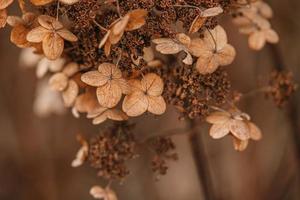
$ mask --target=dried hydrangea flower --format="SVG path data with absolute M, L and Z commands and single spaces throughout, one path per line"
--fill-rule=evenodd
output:
M 21 48 L 33 46 L 37 45 L 28 41 L 27 41 L 26 37 L 29 32 L 38 25 L 36 19 L 36 15 L 33 13 L 28 12 L 24 14 L 23 13 L 22 18 L 21 18 L 17 16 L 8 16 L 7 21 L 8 24 L 13 27 L 10 37 L 11 42 L 12 42 L 16 45 Z
M 145 112 L 148 111 L 153 114 L 160 115 L 164 113 L 166 109 L 166 104 L 163 97 L 161 96 L 163 91 L 163 80 L 157 75 L 153 73 L 149 73 L 143 77 L 141 81 L 137 80 L 131 80 L 130 83 L 132 91 L 125 97 L 123 103 L 122 108 L 125 113 L 129 116 L 135 117 L 141 115 Z
M 46 79 L 42 79 L 38 81 L 37 86 L 36 93 L 33 105 L 33 110 L 36 115 L 40 117 L 47 117 L 51 115 L 52 114 L 61 114 L 65 113 L 65 108 L 62 101 L 61 97 L 58 92 L 51 90 L 48 84 L 48 80 Z
M 215 139 L 219 139 L 224 137 L 229 134 L 233 135 L 234 141 L 233 139 L 235 149 L 239 151 L 244 150 L 247 146 L 249 139 L 257 140 L 261 140 L 262 135 L 260 130 L 254 123 L 250 122 L 250 118 L 248 115 L 237 110 L 233 110 L 229 112 L 225 111 L 220 111 L 211 113 L 206 119 L 207 122 L 213 124 L 209 132 L 211 137 Z
M 95 199 L 108 200 L 116 200 L 118 199 L 115 192 L 109 187 L 103 188 L 100 186 L 94 186 L 90 189 L 90 193 Z
M 73 115 L 77 118 L 79 118 L 79 113 L 87 113 L 91 112 L 96 109 L 99 105 L 96 94 L 96 90 L 93 88 L 87 87 L 85 92 L 77 96 L 73 107 L 72 110 Z
M 63 58 L 59 58 L 55 60 L 50 60 L 45 57 L 38 62 L 36 71 L 36 75 L 38 78 L 42 78 L 43 77 L 49 72 L 55 73 L 61 71 L 64 66 L 65 66 L 66 60 Z
M 190 27 L 189 32 L 191 34 L 198 32 L 200 29 L 205 23 L 207 19 L 207 18 L 216 16 L 222 13 L 223 13 L 223 9 L 219 6 L 215 7 L 214 7 L 206 9 L 199 14 L 201 15 L 197 15 L 193 21 Z
M 7 16 L 8 18 L 6 8 L 11 4 L 13 3 L 13 0 L 0 0 L 0 28 L 3 28 L 6 24 Z
M 68 63 L 70 64 L 66 65 L 62 72 L 55 73 L 50 79 L 49 82 L 50 87 L 55 91 L 57 91 L 62 92 L 62 96 L 66 107 L 68 107 L 72 106 L 75 101 L 77 96 L 78 96 L 79 91 L 79 87 L 77 83 L 74 80 L 70 79 L 74 74 L 78 72 L 79 68 L 78 64 L 76 63 Z
M 85 73 L 81 76 L 81 80 L 85 83 L 91 86 L 96 87 L 97 87 L 97 92 L 96 90 L 98 100 L 100 105 L 107 108 L 112 108 L 116 106 L 119 102 L 121 100 L 122 94 L 126 94 L 128 90 L 128 86 L 127 81 L 123 78 L 122 77 L 122 73 L 120 69 L 116 65 L 109 63 L 103 63 L 101 64 L 100 64 L 97 71 L 90 71 Z
M 55 2 L 55 0 L 30 0 L 31 3 L 37 6 L 42 6 L 50 3 Z M 58 0 L 61 2 L 68 5 L 71 5 L 76 3 L 80 1 L 78 0 Z
M 78 167 L 82 165 L 86 159 L 88 155 L 89 147 L 87 141 L 85 140 L 80 136 L 77 137 L 77 138 L 80 143 L 81 143 L 81 147 L 78 151 L 76 155 L 76 158 L 72 161 L 71 166 L 74 167 Z
M 64 49 L 64 39 L 71 42 L 75 42 L 78 40 L 76 36 L 72 33 L 63 27 L 63 25 L 58 21 L 54 18 L 46 15 L 42 15 L 38 17 L 38 21 L 40 25 L 29 32 L 26 37 L 29 42 L 38 43 L 42 42 L 42 45 L 45 56 L 49 59 L 52 60 L 58 59 L 62 54 Z
M 111 49 L 111 45 L 117 44 L 121 39 L 125 31 L 132 31 L 138 29 L 144 25 L 146 21 L 145 18 L 148 12 L 144 9 L 136 9 L 129 12 L 123 17 L 120 18 L 112 24 L 104 37 L 101 41 L 98 48 L 102 48 L 104 45 L 105 56 L 109 56 Z
M 249 35 L 248 43 L 250 48 L 254 50 L 260 50 L 264 47 L 267 42 L 273 44 L 278 43 L 279 37 L 277 33 L 272 29 L 268 19 L 272 18 L 273 12 L 269 5 L 262 1 L 256 1 L 258 2 L 251 3 L 249 7 L 244 7 L 237 10 L 239 14 L 233 19 L 233 23 L 239 26 L 239 31 L 243 34 Z

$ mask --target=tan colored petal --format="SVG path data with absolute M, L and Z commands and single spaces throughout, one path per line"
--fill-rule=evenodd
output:
M 248 42 L 250 48 L 254 50 L 261 50 L 264 46 L 266 42 L 265 36 L 263 32 L 261 31 L 257 31 L 250 35 Z
M 116 84 L 113 82 L 108 82 L 108 83 L 104 85 L 97 88 L 97 98 L 100 105 L 104 107 L 110 108 L 114 107 L 118 104 L 121 99 L 122 95 L 122 91 L 120 87 Z
M 93 92 L 86 92 L 83 94 L 79 95 L 76 99 L 74 106 L 75 107 L 77 111 L 82 113 L 84 112 L 89 113 L 93 111 L 98 105 L 98 103 L 96 95 L 96 91 L 93 90 Z
M 254 26 L 254 25 L 251 25 L 247 26 L 241 27 L 240 26 L 239 31 L 241 34 L 249 35 L 257 31 L 257 27 Z
M 130 17 L 125 29 L 126 31 L 130 31 L 138 29 L 143 26 L 146 22 L 145 18 L 147 15 L 147 10 L 143 9 L 137 9 L 128 13 L 128 14 Z
M 51 89 L 57 91 L 61 91 L 65 90 L 68 85 L 68 78 L 65 74 L 61 73 L 57 73 L 53 75 L 49 80 L 49 84 Z
M 240 140 L 234 137 L 233 136 L 233 141 L 234 149 L 237 151 L 243 151 L 247 148 L 248 144 L 248 140 Z
M 30 0 L 31 3 L 37 6 L 45 5 L 50 3 L 54 1 L 55 0 Z
M 26 38 L 29 31 L 23 24 L 19 24 L 14 27 L 13 28 L 11 32 L 10 38 L 11 42 L 12 42 L 17 45 L 17 46 L 22 48 L 31 46 L 30 45 Z
M 210 129 L 209 133 L 212 138 L 214 139 L 218 139 L 222 138 L 227 135 L 228 135 L 230 131 L 229 132 L 228 120 L 227 122 L 215 124 L 214 123 Z
M 6 24 L 8 15 L 7 17 L 7 12 L 4 8 L 3 10 L 0 10 L 0 28 L 3 28 Z
M 157 96 L 147 96 L 149 104 L 148 107 L 148 111 L 153 114 L 158 115 L 163 115 L 161 114 L 165 113 L 166 109 L 166 104 L 163 97 L 161 96 L 155 97 Z
M 126 15 L 114 25 L 112 29 L 112 34 L 115 35 L 119 35 L 124 32 L 125 29 L 127 25 L 130 18 L 130 15 Z
M 176 35 L 177 40 L 181 43 L 186 46 L 189 46 L 191 42 L 191 38 L 187 35 L 183 33 L 180 33 Z
M 110 34 L 109 37 L 109 42 L 112 44 L 117 44 L 121 39 L 124 33 L 125 32 L 121 32 L 121 33 L 117 35 L 113 34 Z
M 196 69 L 197 69 L 199 73 L 204 75 L 213 73 L 218 67 L 219 66 L 218 61 L 214 54 L 210 51 L 203 51 L 201 55 L 198 59 L 196 65 Z
M 102 114 L 109 109 L 104 107 L 103 107 L 99 105 L 98 100 L 97 102 L 97 106 L 93 108 L 93 111 L 92 109 L 89 113 L 88 111 L 87 118 L 91 119 L 89 118 L 94 118 Z
M 230 132 L 237 138 L 241 140 L 246 140 L 250 139 L 250 133 L 249 128 L 245 122 L 240 120 L 230 120 L 229 125 Z
M 222 26 L 218 25 L 212 30 L 208 30 L 204 32 L 204 39 L 205 43 L 209 49 L 214 50 L 216 49 L 217 51 L 223 48 L 228 43 L 227 36 L 226 32 L 225 31 Z
M 169 38 L 156 38 L 158 39 L 153 39 L 152 42 L 156 44 L 171 43 L 172 43 L 175 41 Z
M 61 2 L 68 5 L 71 5 L 76 3 L 80 1 L 78 0 L 58 0 Z
M 67 90 L 63 91 L 62 96 L 66 107 L 69 107 L 73 105 L 79 92 L 79 88 L 77 84 L 74 80 L 70 80 L 68 84 Z
M 55 60 L 59 58 L 63 52 L 64 48 L 64 41 L 58 34 L 52 33 L 51 34 L 47 34 L 43 40 L 42 44 L 43 46 L 43 50 L 46 57 L 51 60 Z
M 143 91 L 146 91 L 148 95 L 155 96 L 160 96 L 162 94 L 164 85 L 163 81 L 161 77 L 154 73 L 149 73 L 145 75 L 141 81 L 141 84 L 143 88 Z
M 273 30 L 271 29 L 266 30 L 264 31 L 265 39 L 270 43 L 275 44 L 279 42 L 279 37 L 277 33 Z
M 190 46 L 188 48 L 189 51 L 192 55 L 196 57 L 200 57 L 203 51 L 207 51 L 205 47 L 205 45 L 204 41 L 199 38 L 195 38 L 197 39 L 193 39 L 191 42 Z
M 228 44 L 224 47 L 224 48 L 217 52 L 216 58 L 219 65 L 224 66 L 231 64 L 234 60 L 236 55 L 236 51 L 235 51 L 234 47 Z
M 154 60 L 155 57 L 154 54 L 152 47 L 144 47 L 143 50 L 143 58 L 146 62 L 150 62 L 150 61 Z
M 90 194 L 96 199 L 100 199 L 109 200 L 111 199 L 107 199 L 107 194 L 106 190 L 99 186 L 93 186 L 90 190 Z
M 69 63 L 64 67 L 64 68 L 62 72 L 67 76 L 70 77 L 77 73 L 79 70 L 79 65 L 77 63 L 73 62 Z
M 232 22 L 236 25 L 239 26 L 247 26 L 252 25 L 252 23 L 250 19 L 246 17 L 240 16 L 233 18 Z
M 111 81 L 118 85 L 121 89 L 123 94 L 127 94 L 130 93 L 130 87 L 128 83 L 125 79 L 121 78 L 119 79 L 114 79 Z
M 260 140 L 262 137 L 262 133 L 260 129 L 253 123 L 251 122 L 246 123 L 248 124 L 250 131 L 250 135 L 251 139 L 256 140 Z
M 63 26 L 59 21 L 52 17 L 47 15 L 41 15 L 38 17 L 38 21 L 41 26 L 49 30 L 58 30 L 63 28 Z
M 211 17 L 216 16 L 222 13 L 223 13 L 223 11 L 222 7 L 218 6 L 216 7 L 209 8 L 201 12 L 201 16 L 204 17 Z
M 111 34 L 111 30 L 108 30 L 102 39 L 100 43 L 98 49 L 99 47 L 99 49 L 103 47 L 109 38 L 110 34 Z
M 57 31 L 57 35 L 58 34 L 64 39 L 71 42 L 76 42 L 78 40 L 77 36 L 73 34 L 73 33 L 66 29 L 61 29 Z
M 83 74 L 82 73 L 81 79 L 83 82 L 91 86 L 97 87 L 105 85 L 108 81 L 109 80 L 107 76 L 105 76 L 101 73 L 98 72 L 100 71 L 91 71 L 87 72 Z
M 135 92 L 136 91 L 140 91 L 145 92 L 145 91 L 142 85 L 140 80 L 134 79 L 129 80 L 128 82 L 130 89 L 129 93 Z
M 149 103 L 147 97 L 143 92 L 137 91 L 125 97 L 122 106 L 122 110 L 129 116 L 134 117 L 142 115 L 143 113 L 147 111 Z
M 229 120 L 231 115 L 227 112 L 221 112 L 217 111 L 219 112 L 214 112 L 210 114 L 210 115 L 206 117 L 206 121 L 209 123 L 214 124 L 222 124 L 227 121 Z
M 42 41 L 45 37 L 51 33 L 50 31 L 40 26 L 38 27 L 33 29 L 27 34 L 26 38 L 29 42 L 33 42 L 37 43 L 42 42 Z
M 111 45 L 110 41 L 107 41 L 105 44 L 104 48 L 104 52 L 107 57 L 110 55 L 111 48 L 112 44 Z
M 253 19 L 252 17 L 253 22 L 261 29 L 270 29 L 271 27 L 271 26 L 270 22 L 266 19 L 258 15 L 256 15 Z
M 128 116 L 122 111 L 117 109 L 110 109 L 106 111 L 106 114 L 109 119 L 116 121 L 123 121 L 128 120 Z
M 262 1 L 258 1 L 253 4 L 258 8 L 259 13 L 265 18 L 272 18 L 273 15 L 273 11 L 271 7 L 266 3 Z
M 101 123 L 105 122 L 108 118 L 107 114 L 106 113 L 106 112 L 103 113 L 93 119 L 92 123 L 95 125 L 101 124 Z
M 189 32 L 191 34 L 198 32 L 202 27 L 206 21 L 207 18 L 203 17 L 202 18 L 199 14 L 193 21 L 190 27 Z
M 186 51 L 185 54 L 186 52 L 186 56 L 182 61 L 183 63 L 187 65 L 192 65 L 193 63 L 193 59 L 190 53 Z
M 7 19 L 7 23 L 11 26 L 13 27 L 20 24 L 23 24 L 23 19 L 19 18 L 21 17 L 15 16 L 8 16 Z M 4 12 L 7 10 L 1 10 L 0 12 Z
M 156 47 L 156 50 L 161 53 L 164 54 L 174 54 L 178 53 L 186 48 L 184 46 L 179 44 L 174 41 L 171 42 L 158 44 Z
M 86 141 L 81 142 L 83 143 L 81 148 L 79 150 L 76 155 L 76 157 L 72 162 L 71 166 L 74 167 L 78 167 L 82 165 L 86 159 L 88 155 L 88 145 Z
M 13 3 L 13 0 L 0 0 L 0 10 L 2 10 L 6 8 L 11 4 Z

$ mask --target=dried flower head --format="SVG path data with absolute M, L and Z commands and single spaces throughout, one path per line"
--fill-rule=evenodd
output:
M 209 132 L 211 137 L 215 139 L 219 139 L 224 137 L 230 133 L 233 137 L 233 141 L 235 150 L 239 151 L 243 151 L 247 147 L 249 139 L 257 140 L 261 140 L 262 135 L 260 130 L 254 123 L 250 122 L 250 116 L 245 113 L 239 112 L 241 111 L 234 109 L 236 110 L 224 111 L 214 112 L 209 115 L 206 119 L 207 122 L 213 124 Z
M 109 186 L 105 188 L 103 188 L 100 186 L 94 186 L 90 189 L 90 193 L 95 199 L 108 200 L 117 200 L 117 198 L 116 194 Z
M 72 161 L 71 166 L 74 167 L 78 167 L 82 165 L 86 159 L 88 155 L 88 151 L 89 149 L 87 141 L 83 138 L 81 138 L 83 137 L 79 135 L 78 134 L 77 139 L 80 143 L 81 144 L 81 148 L 78 151 L 76 155 L 76 158 Z
M 7 13 L 6 8 L 13 3 L 13 0 L 0 0 L 0 28 L 2 28 L 6 25 L 6 21 L 8 16 Z

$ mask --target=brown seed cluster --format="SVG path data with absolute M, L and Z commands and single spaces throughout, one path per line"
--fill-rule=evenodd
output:
M 282 107 L 290 98 L 292 94 L 296 91 L 298 86 L 297 86 L 295 82 L 294 83 L 293 74 L 289 71 L 273 71 L 270 78 L 269 83 L 269 88 L 266 93 L 266 96 L 272 98 L 277 106 Z
M 136 156 L 135 151 L 136 143 L 131 131 L 133 127 L 132 125 L 122 124 L 117 124 L 109 128 L 105 129 L 98 135 L 90 140 L 89 145 L 88 162 L 89 160 L 90 165 L 98 171 L 98 176 L 110 180 L 121 180 L 129 174 L 129 170 L 126 165 L 127 161 L 132 159 Z
M 159 175 L 164 175 L 166 174 L 169 167 L 168 167 L 167 163 L 169 160 L 173 160 L 173 161 L 178 159 L 178 155 L 173 151 L 176 149 L 175 145 L 171 139 L 172 138 L 164 137 L 158 137 L 151 141 L 151 148 L 154 150 L 155 154 L 152 159 L 152 170 Z

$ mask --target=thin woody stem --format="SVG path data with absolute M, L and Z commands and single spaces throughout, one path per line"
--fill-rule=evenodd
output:
M 188 127 L 190 130 L 189 136 L 189 140 L 191 145 L 192 154 L 194 159 L 197 170 L 198 176 L 201 182 L 204 198 L 206 200 L 211 200 L 215 199 L 214 191 L 213 190 L 213 186 L 211 178 L 211 174 L 208 163 L 208 159 L 203 145 L 202 142 L 201 138 L 199 135 L 199 133 L 196 128 L 197 124 L 195 120 L 189 119 L 188 122 Z

